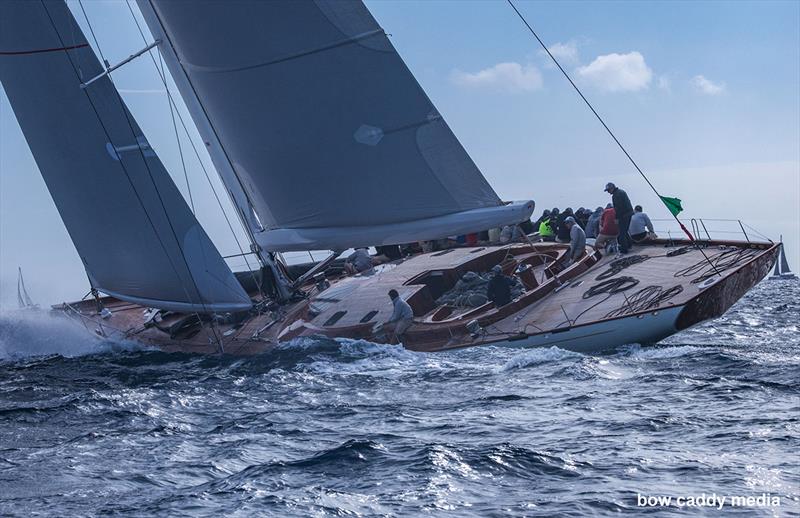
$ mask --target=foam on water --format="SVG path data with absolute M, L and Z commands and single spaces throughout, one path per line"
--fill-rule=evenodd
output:
M 50 355 L 72 357 L 109 352 L 140 350 L 145 347 L 133 342 L 112 341 L 93 334 L 80 324 L 63 317 L 54 316 L 47 312 L 38 310 L 0 311 L 0 360 L 17 359 Z
M 562 349 L 555 346 L 547 348 L 541 348 L 528 350 L 515 355 L 503 366 L 501 370 L 505 371 L 530 367 L 545 363 L 569 359 L 578 359 L 584 356 L 578 353 Z

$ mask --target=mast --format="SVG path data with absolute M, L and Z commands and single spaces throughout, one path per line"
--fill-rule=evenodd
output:
M 196 126 L 214 166 L 221 179 L 250 243 L 250 249 L 262 265 L 271 269 L 279 299 L 286 300 L 291 296 L 290 282 L 278 266 L 275 255 L 261 248 L 254 235 L 265 230 L 255 211 L 255 206 L 250 199 L 241 180 L 234 169 L 231 159 L 223 146 L 213 125 L 183 65 L 179 59 L 173 45 L 156 12 L 149 0 L 136 0 L 141 12 L 154 37 L 164 43 L 159 47 L 163 57 Z

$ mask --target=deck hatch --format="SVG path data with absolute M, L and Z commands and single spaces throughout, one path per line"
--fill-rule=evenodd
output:
M 366 323 L 370 321 L 377 315 L 379 311 L 377 310 L 373 310 L 369 312 L 368 312 L 365 316 L 361 318 L 360 323 Z
M 322 325 L 326 327 L 331 326 L 332 326 L 338 322 L 347 312 L 348 311 L 339 311 L 335 313 Z

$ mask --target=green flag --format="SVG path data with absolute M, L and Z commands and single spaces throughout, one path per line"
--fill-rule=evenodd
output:
M 683 209 L 681 204 L 681 200 L 677 198 L 672 198 L 663 196 L 659 196 L 662 201 L 673 215 L 673 216 L 677 216 Z

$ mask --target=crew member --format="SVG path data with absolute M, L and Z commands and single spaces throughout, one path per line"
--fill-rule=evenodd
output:
M 567 207 L 562 213 L 560 213 L 556 221 L 556 226 L 555 230 L 556 234 L 556 241 L 560 243 L 567 243 L 570 241 L 569 230 L 565 226 L 564 222 L 567 217 L 573 216 L 573 212 L 571 208 Z
M 654 231 L 653 225 L 648 215 L 644 213 L 641 205 L 634 206 L 634 213 L 631 219 L 630 228 L 630 232 L 631 238 L 634 243 L 639 243 L 649 239 L 655 239 L 657 236 Z
M 569 229 L 570 235 L 570 247 L 567 255 L 568 260 L 564 266 L 568 266 L 573 263 L 578 261 L 585 254 L 586 238 L 585 232 L 577 223 L 574 217 L 570 216 L 565 219 L 565 226 Z
M 604 250 L 607 244 L 612 243 L 617 240 L 618 228 L 615 211 L 612 204 L 608 203 L 600 218 L 599 233 L 595 241 L 595 250 Z
M 365 272 L 371 272 L 373 268 L 373 264 L 372 259 L 369 254 L 367 248 L 357 248 L 345 261 L 344 265 L 345 271 L 349 274 L 353 274 Z
M 410 305 L 400 297 L 398 293 L 395 289 L 391 289 L 388 293 L 393 305 L 393 312 L 391 318 L 383 325 L 387 329 L 393 329 L 393 332 L 398 342 L 402 341 L 402 337 L 413 322 L 413 311 Z
M 603 210 L 603 207 L 597 207 L 593 213 L 589 217 L 585 228 L 586 238 L 596 238 L 599 234 L 600 221 Z
M 555 235 L 554 228 L 554 221 L 555 221 L 548 211 L 544 212 L 548 213 L 547 217 L 543 217 L 541 222 L 538 228 L 539 235 L 542 241 L 554 241 Z
M 618 226 L 618 239 L 621 256 L 629 252 L 632 245 L 629 235 L 630 222 L 634 211 L 627 193 L 623 190 L 617 187 L 613 183 L 608 182 L 604 190 L 612 195 L 612 203 L 615 210 Z
M 492 275 L 487 285 L 487 296 L 488 300 L 494 303 L 497 308 L 508 304 L 511 300 L 511 288 L 514 283 L 513 279 L 504 275 L 500 266 L 496 265 L 491 269 Z

